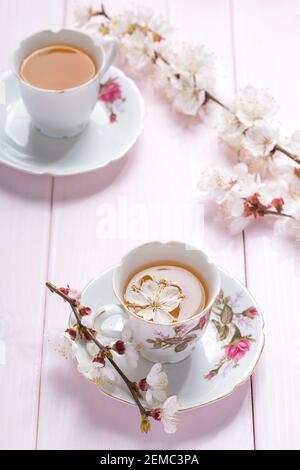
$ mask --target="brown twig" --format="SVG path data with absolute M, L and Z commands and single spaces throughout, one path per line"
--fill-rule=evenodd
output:
M 293 154 L 283 147 L 281 145 L 277 144 L 276 145 L 274 148 L 275 151 L 278 151 L 282 153 L 294 161 L 295 163 L 300 164 L 300 158 Z
M 93 335 L 88 328 L 83 325 L 81 321 L 80 316 L 78 309 L 78 305 L 77 301 L 73 299 L 63 292 L 53 284 L 49 282 L 46 282 L 46 287 L 53 293 L 55 293 L 61 297 L 69 303 L 79 326 L 84 332 L 86 337 L 95 343 L 101 352 L 105 351 L 109 351 L 110 349 L 101 344 Z M 106 358 L 117 372 L 123 380 L 128 388 L 142 416 L 149 416 L 149 411 L 144 408 L 139 399 L 136 392 L 135 387 L 135 383 L 130 381 L 111 356 L 111 355 L 107 353 Z
M 232 110 L 226 105 L 213 95 L 209 92 L 207 91 L 205 92 L 206 96 L 206 101 L 212 101 L 217 104 L 224 109 L 233 114 L 234 114 Z
M 106 11 L 104 4 L 101 4 L 101 9 L 96 11 L 93 11 L 92 15 L 90 16 L 102 16 L 109 20 L 111 19 L 111 18 Z
M 275 211 L 273 210 L 265 209 L 264 212 L 264 214 L 268 215 L 272 215 L 284 217 L 291 218 L 293 219 L 294 217 L 292 215 L 282 212 Z

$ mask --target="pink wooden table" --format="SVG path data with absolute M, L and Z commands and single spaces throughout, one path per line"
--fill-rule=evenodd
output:
M 145 99 L 147 111 L 145 129 L 137 144 L 122 161 L 94 174 L 65 178 L 35 177 L 0 166 L 1 259 L 0 338 L 0 395 L 1 401 L 0 448 L 49 449 L 164 449 L 239 449 L 300 448 L 300 327 L 298 274 L 299 254 L 271 243 L 269 224 L 247 230 L 243 236 L 232 238 L 204 218 L 203 207 L 198 203 L 195 188 L 202 167 L 224 161 L 223 149 L 218 144 L 215 130 L 210 124 L 188 127 L 153 93 L 151 83 L 138 81 Z M 43 334 L 51 329 L 64 327 L 67 313 L 64 305 L 45 291 L 44 282 L 49 279 L 57 283 L 81 287 L 107 267 L 112 265 L 131 247 L 147 239 L 184 238 L 203 247 L 219 265 L 247 284 L 263 310 L 266 322 L 266 344 L 263 356 L 252 378 L 228 398 L 211 406 L 182 415 L 177 435 L 165 435 L 158 424 L 148 436 L 139 434 L 137 410 L 108 399 L 80 377 L 73 364 L 57 357 L 49 348 Z M 299 61 L 300 49 L 300 3 L 296 0 L 203 0 L 139 0 L 142 5 L 151 5 L 158 12 L 163 13 L 178 30 L 177 39 L 204 43 L 216 54 L 218 61 L 218 95 L 227 99 L 236 88 L 250 83 L 259 87 L 268 87 L 281 105 L 280 113 L 284 126 L 296 127 L 300 117 Z M 75 2 L 69 0 L 0 0 L 0 70 L 7 68 L 10 53 L 24 36 L 39 30 L 73 25 L 72 13 Z M 147 231 L 136 230 L 136 214 L 140 207 L 147 212 L 150 223 Z M 115 13 L 128 5 L 126 0 L 109 0 L 109 10 Z M 182 233 L 180 217 L 187 213 L 186 233 Z

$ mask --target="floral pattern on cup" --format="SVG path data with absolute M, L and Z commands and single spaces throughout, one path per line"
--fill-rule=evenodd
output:
M 160 332 L 156 332 L 153 339 L 147 339 L 146 341 L 151 344 L 153 349 L 164 349 L 173 348 L 176 353 L 183 351 L 189 346 L 196 342 L 199 333 L 203 331 L 209 319 L 210 313 L 205 314 L 207 315 L 202 316 L 198 322 L 192 326 L 184 324 L 175 326 L 173 327 L 174 335 L 165 335 Z
M 122 109 L 122 104 L 127 100 L 123 95 L 122 89 L 116 78 L 110 78 L 105 82 L 100 84 L 99 98 L 104 104 L 107 112 L 109 116 L 110 123 L 114 123 L 117 122 L 118 114 Z
M 221 372 L 226 372 L 230 369 L 239 366 L 239 361 L 249 352 L 251 345 L 255 340 L 251 334 L 246 334 L 246 330 L 251 328 L 253 320 L 258 316 L 258 312 L 256 308 L 251 306 L 242 311 L 238 311 L 238 302 L 243 294 L 239 293 L 233 298 L 229 296 L 225 296 L 223 290 L 221 290 L 212 308 L 212 317 L 211 321 L 217 332 L 217 341 L 224 341 L 224 353 L 214 367 L 204 376 L 207 380 L 211 380 Z

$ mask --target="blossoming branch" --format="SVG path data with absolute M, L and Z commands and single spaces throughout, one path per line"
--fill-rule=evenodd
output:
M 174 41 L 168 42 L 168 36 L 171 29 L 166 21 L 148 10 L 128 11 L 111 16 L 102 5 L 99 9 L 84 6 L 74 11 L 78 28 L 88 24 L 90 30 L 102 35 L 112 34 L 120 39 L 120 54 L 130 65 L 138 69 L 152 70 L 156 87 L 161 90 L 177 112 L 190 116 L 201 117 L 208 102 L 212 102 L 220 107 L 219 138 L 237 153 L 238 166 L 227 169 L 216 169 L 210 176 L 211 188 L 205 187 L 207 180 L 207 171 L 202 175 L 199 186 L 202 192 L 217 204 L 220 218 L 225 221 L 233 233 L 243 230 L 250 220 L 257 220 L 264 216 L 278 216 L 282 221 L 279 229 L 300 241 L 300 131 L 295 131 L 289 139 L 282 140 L 275 117 L 278 108 L 273 97 L 265 90 L 258 90 L 250 85 L 240 92 L 231 107 L 224 103 L 214 95 L 215 73 L 215 62 L 213 54 L 204 46 L 185 44 L 174 46 Z M 225 198 L 220 198 L 220 191 Z
M 225 118 L 236 138 L 241 134 L 245 137 L 244 142 L 239 142 L 240 149 L 246 151 L 254 158 L 272 158 L 275 152 L 280 152 L 300 165 L 300 140 L 298 136 L 298 146 L 293 147 L 293 137 L 290 142 L 291 146 L 284 147 L 280 142 L 278 128 L 265 119 L 275 114 L 277 107 L 273 98 L 267 92 L 261 91 L 257 92 L 253 87 L 247 87 L 232 108 L 213 95 L 215 78 L 214 73 L 214 57 L 206 47 L 183 44 L 181 48 L 175 49 L 173 45 L 167 41 L 167 37 L 171 30 L 167 22 L 161 17 L 155 17 L 151 11 L 126 11 L 122 14 L 110 16 L 102 3 L 100 10 L 95 10 L 90 6 L 80 7 L 74 11 L 77 27 L 82 27 L 91 20 L 97 18 L 102 18 L 102 22 L 94 25 L 100 34 L 105 35 L 111 34 L 117 36 L 121 43 L 121 53 L 132 66 L 142 68 L 153 63 L 157 85 L 163 90 L 175 109 L 184 114 L 194 116 L 199 115 L 202 106 L 211 101 L 222 107 L 226 113 Z
M 173 434 L 176 430 L 176 420 L 175 416 L 178 410 L 177 397 L 173 396 L 168 397 L 167 392 L 168 378 L 160 363 L 154 364 L 146 377 L 134 382 L 129 379 L 115 361 L 114 354 L 125 355 L 128 364 L 132 367 L 137 367 L 139 355 L 135 346 L 132 342 L 132 335 L 128 326 L 124 327 L 121 340 L 114 341 L 110 346 L 100 343 L 100 337 L 93 327 L 95 317 L 91 309 L 81 304 L 81 296 L 79 291 L 68 288 L 59 288 L 47 281 L 46 286 L 52 292 L 58 295 L 71 306 L 75 321 L 62 333 L 53 333 L 50 338 L 55 349 L 66 358 L 71 357 L 76 357 L 79 347 L 83 343 L 91 358 L 88 364 L 83 364 L 79 362 L 78 371 L 87 379 L 98 386 L 111 387 L 117 382 L 115 371 L 126 385 L 140 413 L 141 419 L 141 431 L 145 433 L 149 432 L 151 428 L 150 418 L 162 422 L 165 432 Z M 107 365 L 109 362 L 112 368 Z

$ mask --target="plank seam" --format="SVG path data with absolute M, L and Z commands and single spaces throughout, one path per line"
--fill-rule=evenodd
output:
M 44 339 L 46 320 L 47 298 L 46 288 L 45 290 L 44 303 L 44 311 L 42 331 L 42 337 L 40 358 L 39 377 L 38 394 L 37 407 L 36 430 L 35 449 L 37 449 L 39 429 L 40 405 L 41 394 L 42 376 L 43 359 L 44 347 Z M 51 191 L 49 209 L 48 243 L 47 252 L 47 257 L 45 273 L 45 279 L 47 280 L 49 272 L 49 267 L 51 247 L 52 222 L 53 210 L 54 186 L 54 177 L 51 177 Z
M 234 89 L 235 95 L 237 92 L 237 64 L 236 59 L 235 38 L 234 17 L 234 13 L 233 0 L 229 0 L 230 22 L 231 43 L 232 55 L 233 72 L 234 82 Z M 252 421 L 253 443 L 253 447 L 255 451 L 256 449 L 255 421 L 254 406 L 254 401 L 253 386 L 252 375 L 250 378 L 250 384 L 251 406 Z M 244 230 L 242 233 L 243 248 L 244 270 L 244 278 L 246 287 L 248 287 L 247 257 L 246 242 L 246 234 Z
M 42 332 L 41 358 L 40 363 L 39 379 L 38 398 L 37 407 L 36 430 L 35 449 L 39 448 L 38 447 L 39 430 L 40 414 L 41 389 L 42 387 L 42 375 L 44 352 L 44 339 L 46 322 L 47 302 L 47 293 L 45 288 L 44 309 L 44 314 Z M 48 230 L 49 236 L 48 240 L 47 257 L 45 276 L 46 280 L 48 279 L 50 265 L 52 237 L 53 219 L 54 193 L 55 182 L 55 178 L 51 176 L 51 194 L 50 198 L 49 219 L 49 225 Z M 67 20 L 68 4 L 68 0 L 64 0 L 63 4 L 62 21 L 62 27 L 65 28 Z

